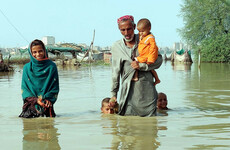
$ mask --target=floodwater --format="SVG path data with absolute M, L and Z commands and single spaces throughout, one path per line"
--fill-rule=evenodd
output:
M 103 98 L 110 96 L 111 76 L 111 66 L 71 67 L 58 67 L 60 82 L 60 93 L 57 101 L 54 105 L 57 118 L 46 118 L 24 119 L 18 117 L 21 111 L 23 102 L 22 101 L 20 88 L 22 73 L 22 66 L 16 66 L 15 72 L 11 73 L 1 73 L 0 76 L 0 133 L 1 149 L 21 149 L 26 150 L 35 149 L 74 150 L 79 149 L 83 150 L 96 149 L 144 149 L 154 149 L 165 150 L 178 149 L 195 150 L 199 149 L 216 150 L 224 150 L 230 149 L 230 64 L 218 64 L 202 63 L 199 71 L 196 62 L 190 66 L 178 64 L 173 66 L 170 62 L 162 63 L 161 69 L 156 70 L 162 83 L 157 85 L 158 92 L 165 92 L 168 97 L 168 106 L 171 110 L 165 112 L 161 112 L 155 117 L 126 117 L 115 115 L 104 115 L 100 114 L 100 103 Z

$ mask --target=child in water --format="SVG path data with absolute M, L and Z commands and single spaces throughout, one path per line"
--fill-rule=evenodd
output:
M 108 98 L 104 98 L 101 103 L 101 112 L 105 114 L 111 114 L 118 113 L 118 104 L 110 98 L 106 97 Z
M 161 93 L 158 94 L 157 105 L 157 109 L 160 110 L 168 110 L 167 104 L 168 100 L 167 102 L 167 98 L 166 94 L 161 92 Z
M 148 19 L 144 18 L 140 20 L 139 20 L 137 24 L 137 30 L 139 31 L 139 35 L 140 41 L 138 47 L 139 56 L 135 58 L 138 62 L 143 63 L 152 64 L 157 60 L 158 54 L 158 48 L 155 41 L 155 37 L 151 34 L 151 23 Z M 155 85 L 161 82 L 160 81 L 157 74 L 155 70 L 151 70 L 152 73 L 155 79 L 154 85 Z M 132 80 L 135 81 L 139 80 L 138 79 L 138 71 L 136 71 Z

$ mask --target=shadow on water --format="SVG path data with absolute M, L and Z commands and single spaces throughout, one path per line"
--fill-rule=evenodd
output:
M 50 149 L 60 150 L 61 148 L 59 145 L 58 141 L 58 137 L 59 135 L 57 132 L 58 129 L 54 127 L 54 119 L 52 118 L 36 118 L 32 119 L 22 119 L 23 121 L 23 132 L 22 130 L 23 136 L 23 150 L 27 150 L 31 149 L 35 150 Z

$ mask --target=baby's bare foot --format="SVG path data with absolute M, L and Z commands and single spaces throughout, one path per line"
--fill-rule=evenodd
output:
M 136 77 L 132 78 L 132 81 L 138 81 L 138 78 L 134 78 Z

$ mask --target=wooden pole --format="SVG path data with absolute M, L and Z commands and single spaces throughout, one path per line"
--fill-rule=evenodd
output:
M 89 55 L 89 63 L 91 63 L 92 58 L 93 46 L 95 35 L 95 28 L 93 34 L 93 39 L 90 46 L 92 47 L 88 50 L 90 50 Z
M 92 51 L 93 48 L 91 48 L 93 45 L 94 40 L 95 36 L 95 30 L 94 28 L 93 39 L 89 47 L 89 48 L 82 59 L 79 63 L 79 66 L 83 60 L 86 56 L 88 53 L 89 55 L 89 62 L 90 62 Z M 91 54 L 90 55 L 90 53 L 91 53 Z

